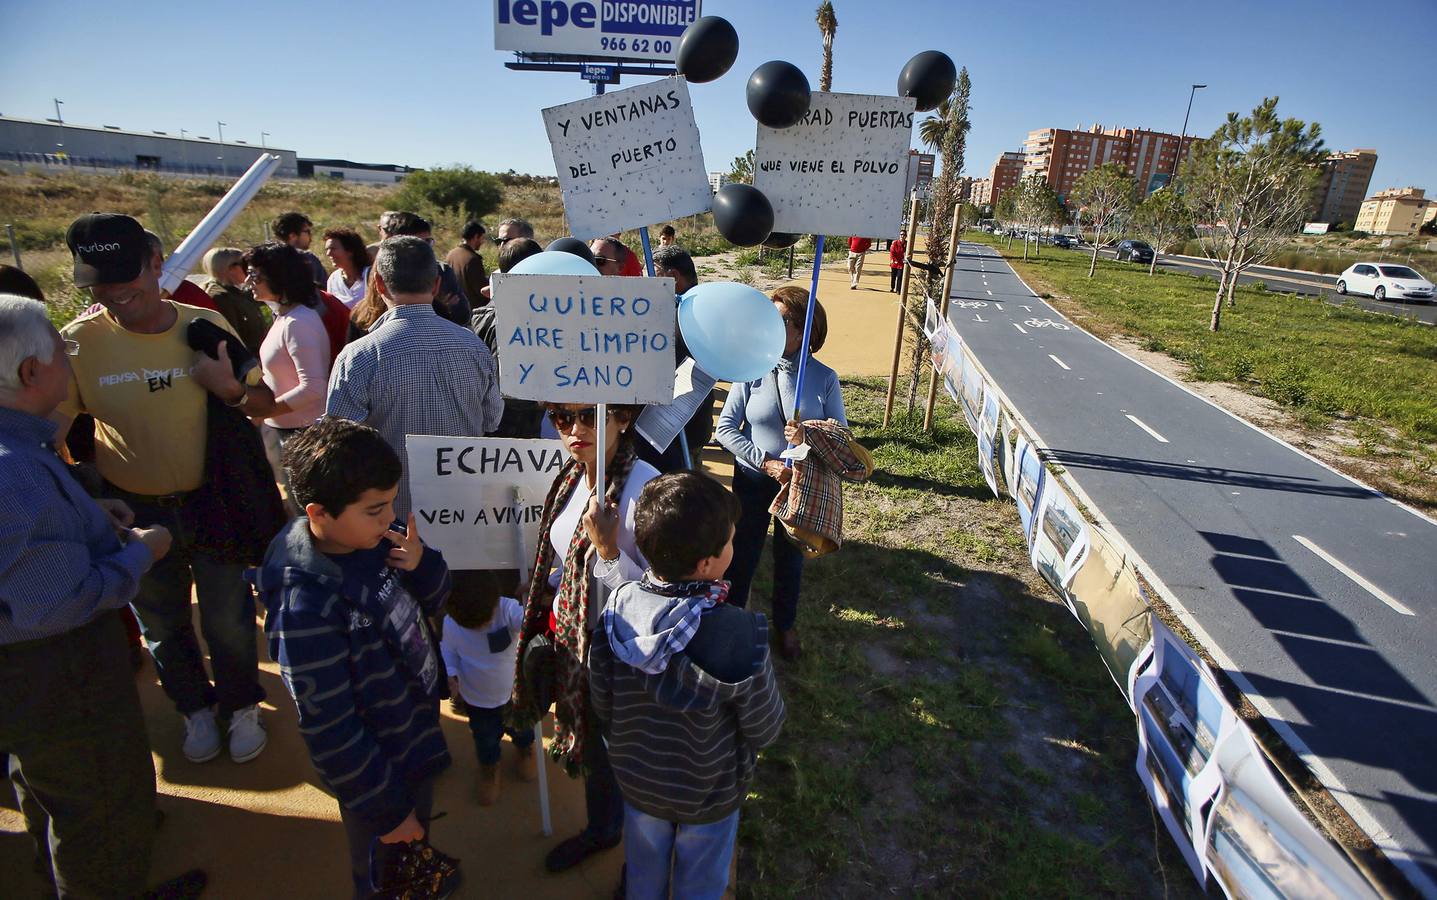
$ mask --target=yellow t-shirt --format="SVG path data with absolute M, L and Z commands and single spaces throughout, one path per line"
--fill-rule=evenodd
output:
M 96 467 L 104 478 L 123 490 L 142 495 L 165 495 L 197 489 L 202 482 L 206 444 L 206 390 L 189 377 L 194 352 L 185 339 L 189 321 L 201 317 L 233 334 L 233 329 L 219 313 L 166 300 L 178 311 L 174 326 L 159 334 L 140 334 L 125 330 L 104 310 L 75 319 L 61 333 L 80 344 L 79 354 L 71 359 L 73 371 L 69 397 L 60 410 L 71 417 L 86 412 L 95 418 Z

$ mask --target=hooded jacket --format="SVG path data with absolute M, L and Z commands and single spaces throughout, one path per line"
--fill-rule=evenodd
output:
M 292 520 L 271 543 L 260 568 L 247 571 L 266 609 L 265 629 L 270 653 L 297 704 L 300 730 L 317 772 L 342 806 L 383 834 L 398 826 L 413 809 L 414 787 L 448 767 L 451 761 L 439 724 L 438 695 L 425 692 L 419 679 L 409 672 L 387 621 L 386 611 L 372 591 L 357 597 L 343 596 L 344 574 L 337 564 L 316 548 L 306 518 Z M 418 566 L 413 572 L 392 571 L 426 616 L 436 616 L 452 585 L 448 569 L 439 551 L 426 546 Z M 379 550 L 387 554 L 388 542 L 383 541 Z
M 609 759 L 626 801 L 644 813 L 672 822 L 701 825 L 722 820 L 739 808 L 753 774 L 757 751 L 775 741 L 786 715 L 769 658 L 766 621 L 762 615 L 723 604 L 701 612 L 696 632 L 657 674 L 647 674 L 636 666 L 655 667 L 654 645 L 672 645 L 673 632 L 695 598 L 663 596 L 644 589 L 640 582 L 628 582 L 615 593 L 603 615 L 606 632 L 624 639 L 596 639 L 590 647 L 591 702 L 608 742 Z M 609 629 L 609 616 L 617 619 Z

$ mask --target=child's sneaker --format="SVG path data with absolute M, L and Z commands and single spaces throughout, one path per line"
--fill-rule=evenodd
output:
M 235 711 L 232 715 L 229 726 L 229 739 L 230 755 L 235 763 L 244 763 L 254 759 L 262 752 L 267 743 L 267 733 L 262 724 L 258 704 Z
M 528 783 L 537 780 L 537 757 L 534 746 L 531 744 L 527 746 L 516 748 L 517 756 L 515 764 L 515 774 L 520 781 Z
M 221 741 L 219 729 L 214 710 L 206 708 L 185 717 L 185 725 L 186 733 L 183 745 L 183 753 L 186 759 L 193 763 L 202 763 L 214 759 L 221 751 Z
M 497 764 L 484 764 L 480 763 L 476 786 L 476 798 L 479 805 L 484 806 L 491 806 L 497 801 L 499 790 L 499 768 Z

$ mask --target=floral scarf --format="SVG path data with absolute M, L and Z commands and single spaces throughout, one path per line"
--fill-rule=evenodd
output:
M 555 555 L 550 536 L 553 525 L 585 478 L 583 465 L 571 457 L 557 476 L 546 500 L 539 530 L 539 540 L 524 609 L 510 718 L 513 728 L 531 730 L 547 711 L 539 708 L 534 693 L 523 677 L 523 650 L 531 638 L 550 632 L 550 616 L 553 612 L 555 735 L 550 747 L 551 756 L 572 775 L 582 774 L 585 741 L 590 739 L 588 654 L 590 631 L 587 622 L 593 548 L 582 523 L 575 529 L 564 556 L 562 574 L 556 593 L 548 582 Z M 633 450 L 621 445 L 608 467 L 606 498 L 617 504 L 635 460 Z

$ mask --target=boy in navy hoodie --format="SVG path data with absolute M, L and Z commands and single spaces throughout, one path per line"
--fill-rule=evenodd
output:
M 371 856 L 377 873 L 396 847 L 425 837 L 435 777 L 452 762 L 439 727 L 439 701 L 445 685 L 438 650 L 426 617 L 438 615 L 450 588 L 450 575 L 440 552 L 422 545 L 412 513 L 405 529 L 393 520 L 393 504 L 401 474 L 400 458 L 375 429 L 338 418 L 323 418 L 287 443 L 283 460 L 295 499 L 305 514 L 289 523 L 270 545 L 262 566 L 250 575 L 265 606 L 269 651 L 297 704 L 300 729 L 317 772 L 336 797 L 349 842 L 355 897 L 371 895 Z
M 635 536 L 650 567 L 639 581 L 622 584 L 604 611 L 590 650 L 591 703 L 604 728 L 610 760 L 625 801 L 624 838 L 627 900 L 719 900 L 727 884 L 741 805 L 754 772 L 757 751 L 775 741 L 786 715 L 769 658 L 766 621 L 762 615 L 725 604 L 729 583 L 720 579 L 731 561 L 739 503 L 732 494 L 708 476 L 690 471 L 656 477 L 644 487 L 635 512 Z

